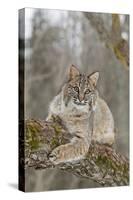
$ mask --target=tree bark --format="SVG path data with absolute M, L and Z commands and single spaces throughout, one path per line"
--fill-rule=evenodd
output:
M 103 186 L 112 186 L 129 185 L 129 163 L 128 159 L 124 156 L 119 154 L 113 148 L 106 145 L 97 144 L 92 142 L 92 143 L 86 156 L 85 159 L 78 161 L 74 163 L 62 163 L 55 166 L 51 163 L 49 159 L 49 155 L 54 148 L 62 144 L 64 144 L 70 141 L 71 137 L 60 118 L 53 116 L 51 121 L 47 122 L 43 120 L 25 120 L 25 128 L 24 139 L 21 143 L 20 148 L 24 148 L 25 152 L 25 157 L 24 159 L 20 152 L 20 159 L 22 159 L 20 163 L 24 162 L 25 168 L 30 167 L 41 170 L 41 169 L 52 168 L 56 167 L 63 170 L 70 172 L 78 176 L 86 178 L 93 180 L 97 182 Z

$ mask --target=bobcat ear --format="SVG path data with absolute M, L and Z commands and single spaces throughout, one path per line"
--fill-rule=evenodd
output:
M 69 69 L 69 79 L 71 80 L 75 78 L 76 76 L 80 74 L 80 73 L 77 67 L 73 65 L 71 65 Z
M 99 78 L 99 72 L 95 72 L 91 74 L 88 76 L 88 78 L 92 83 L 94 87 L 97 85 L 97 82 Z

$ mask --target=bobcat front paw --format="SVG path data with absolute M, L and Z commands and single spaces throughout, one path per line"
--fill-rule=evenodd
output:
M 62 146 L 58 146 L 60 147 L 55 148 L 51 153 L 49 156 L 49 160 L 55 165 L 59 164 L 60 163 L 65 162 L 65 159 L 63 155 L 64 155 L 63 150 L 64 152 L 64 147 Z

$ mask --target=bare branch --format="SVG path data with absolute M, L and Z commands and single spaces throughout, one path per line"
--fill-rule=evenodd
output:
M 128 69 L 129 65 L 129 46 L 128 41 L 126 41 L 123 37 L 122 39 L 121 28 L 119 16 L 118 14 L 112 14 L 112 23 L 111 30 L 107 30 L 104 23 L 103 19 L 99 16 L 93 13 L 88 13 L 84 12 L 85 17 L 88 19 L 91 25 L 97 32 L 101 41 L 105 43 L 106 47 L 110 48 L 113 52 L 118 60 Z

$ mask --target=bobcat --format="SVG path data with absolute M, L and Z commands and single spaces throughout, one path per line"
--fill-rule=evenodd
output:
M 49 158 L 55 165 L 64 162 L 73 162 L 78 160 L 83 159 L 88 151 L 91 141 L 97 142 L 99 143 L 112 145 L 114 142 L 114 122 L 112 114 L 105 101 L 99 97 L 98 92 L 96 88 L 99 76 L 99 72 L 95 72 L 89 75 L 80 74 L 78 68 L 73 65 L 69 68 L 69 79 L 67 83 L 63 86 L 61 91 L 53 100 L 50 105 L 49 112 L 47 119 L 48 122 L 53 115 L 59 116 L 62 120 L 64 124 L 67 128 L 69 132 L 73 137 L 70 143 L 64 144 L 66 145 L 61 145 L 54 149 L 50 154 Z

